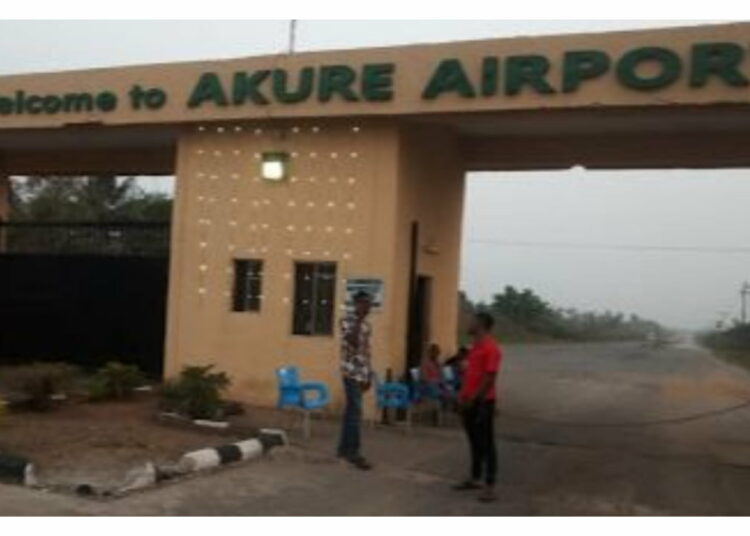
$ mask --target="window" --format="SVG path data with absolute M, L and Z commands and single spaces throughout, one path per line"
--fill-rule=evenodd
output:
M 232 310 L 235 312 L 259 312 L 261 307 L 262 277 L 263 261 L 259 260 L 245 259 L 234 259 L 234 284 Z
M 293 335 L 333 335 L 333 323 L 336 281 L 336 263 L 295 263 L 295 287 L 294 296 Z

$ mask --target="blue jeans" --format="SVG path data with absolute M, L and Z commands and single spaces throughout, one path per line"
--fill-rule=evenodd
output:
M 347 459 L 351 460 L 360 456 L 360 427 L 362 415 L 362 389 L 359 382 L 345 377 L 343 380 L 346 399 L 345 409 L 342 421 L 341 437 L 338 449 L 338 455 Z

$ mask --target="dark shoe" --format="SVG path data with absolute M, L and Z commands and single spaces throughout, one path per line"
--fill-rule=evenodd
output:
M 467 480 L 459 484 L 454 485 L 452 489 L 456 491 L 465 491 L 478 490 L 482 488 L 480 484 L 475 481 L 471 480 Z
M 482 491 L 478 497 L 479 502 L 487 503 L 496 502 L 497 498 L 494 487 L 490 486 L 485 486 Z
M 354 458 L 350 458 L 348 461 L 355 467 L 361 470 L 372 470 L 372 465 L 363 457 L 359 456 Z

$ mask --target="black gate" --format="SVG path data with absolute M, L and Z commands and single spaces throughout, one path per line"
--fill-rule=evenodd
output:
M 162 371 L 168 273 L 169 227 L 167 223 L 84 223 L 0 223 L 0 362 L 64 361 L 92 369 L 110 359 L 135 364 L 150 375 L 159 376 Z

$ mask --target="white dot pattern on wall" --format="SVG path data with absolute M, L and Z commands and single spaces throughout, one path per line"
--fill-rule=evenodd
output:
M 202 183 L 201 190 L 195 198 L 204 211 L 198 223 L 204 226 L 212 225 L 205 216 L 215 210 L 226 209 L 225 221 L 229 251 L 240 248 L 245 254 L 268 253 L 268 242 L 279 240 L 288 256 L 337 258 L 350 261 L 353 257 L 351 238 L 357 229 L 360 219 L 370 216 L 355 211 L 359 193 L 354 187 L 360 180 L 361 165 L 357 159 L 362 157 L 358 138 L 345 139 L 348 133 L 357 134 L 362 130 L 360 125 L 351 125 L 344 131 L 333 129 L 331 136 L 317 138 L 307 137 L 302 133 L 316 134 L 322 131 L 321 127 L 298 125 L 287 127 L 286 132 L 301 135 L 291 140 L 277 135 L 276 130 L 266 131 L 260 128 L 229 125 L 210 128 L 218 133 L 234 132 L 239 134 L 232 138 L 234 146 L 227 140 L 220 145 L 211 143 L 211 137 L 201 138 L 203 146 L 198 148 L 199 154 L 218 157 L 230 155 L 261 160 L 265 151 L 285 151 L 293 159 L 292 170 L 298 172 L 288 178 L 287 185 L 293 184 L 295 192 L 299 189 L 299 197 L 291 198 L 291 192 L 282 188 L 267 189 L 261 177 L 250 171 L 260 167 L 250 161 L 249 165 L 239 158 L 214 163 L 219 166 L 212 175 L 210 169 L 196 173 L 197 177 L 218 181 L 224 173 L 232 182 Z M 262 214 L 243 210 L 245 204 L 259 212 L 285 205 L 289 209 L 321 207 L 328 210 L 290 213 L 292 223 L 280 226 L 281 235 L 271 234 L 271 226 L 257 221 Z M 197 242 L 203 253 L 207 248 L 210 231 L 206 230 Z M 332 248 L 335 231 L 347 237 L 345 242 Z M 246 136 L 258 136 L 248 146 Z M 253 232 L 233 231 L 241 226 Z M 345 182 L 349 187 L 342 189 L 335 187 Z M 284 278 L 294 278 L 289 273 Z M 209 288 L 200 283 L 199 288 Z

